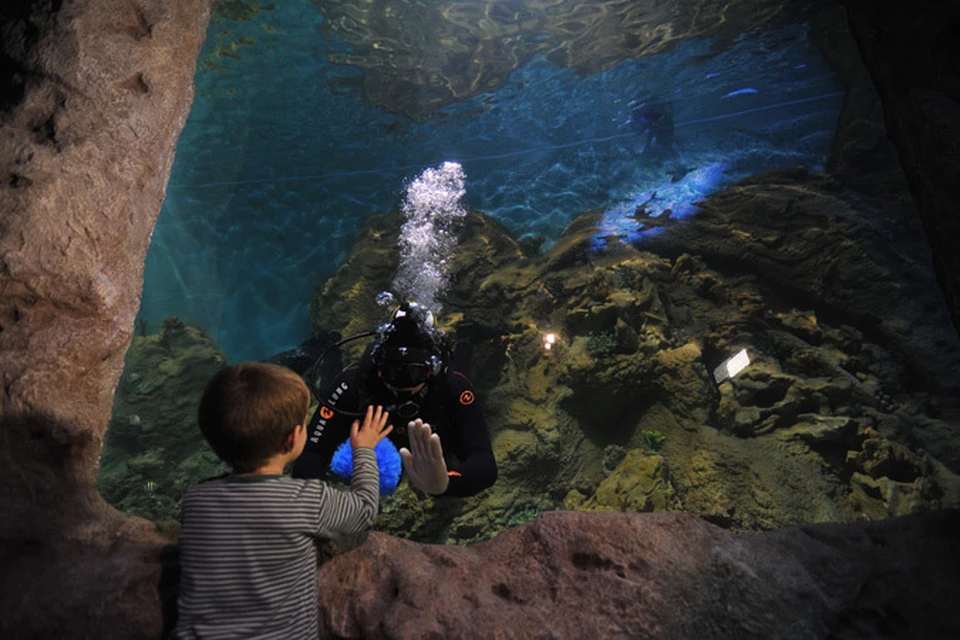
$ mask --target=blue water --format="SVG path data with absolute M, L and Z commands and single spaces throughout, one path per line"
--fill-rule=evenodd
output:
M 358 72 L 327 63 L 327 53 L 345 46 L 319 35 L 323 17 L 307 0 L 291 0 L 245 24 L 212 25 L 202 60 L 213 53 L 219 29 L 230 28 L 229 39 L 251 35 L 257 42 L 238 51 L 242 59 L 222 61 L 223 71 L 198 70 L 198 95 L 179 143 L 168 191 L 147 258 L 141 316 L 152 332 L 171 314 L 204 327 L 220 344 L 230 361 L 261 358 L 294 345 L 309 336 L 308 313 L 314 286 L 341 264 L 368 215 L 400 207 L 406 184 L 426 167 L 451 159 L 462 163 L 467 176 L 465 204 L 500 219 L 513 233 L 544 236 L 549 246 L 575 216 L 602 207 L 606 233 L 639 239 L 630 216 L 641 202 L 652 215 L 669 208 L 674 218 L 694 213 L 694 201 L 752 173 L 797 164 L 819 171 L 826 162 L 843 97 L 841 85 L 799 24 L 773 32 L 745 34 L 733 48 L 716 55 L 705 40 L 685 40 L 672 53 L 621 62 L 605 72 L 582 78 L 539 57 L 514 72 L 502 88 L 449 107 L 427 122 L 415 123 L 360 102 L 356 95 L 330 90 L 328 80 Z M 633 105 L 651 100 L 670 102 L 676 126 L 676 156 L 655 161 L 644 153 L 644 140 L 630 124 Z

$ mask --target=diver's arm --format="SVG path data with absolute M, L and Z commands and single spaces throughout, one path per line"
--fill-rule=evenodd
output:
M 451 450 L 461 462 L 459 472 L 449 471 L 449 485 L 443 496 L 457 497 L 472 496 L 493 485 L 498 475 L 498 470 L 485 420 L 476 397 L 476 393 L 468 379 L 456 371 L 451 377 L 451 412 L 452 422 L 449 428 L 457 431 L 455 436 L 442 442 L 444 447 L 451 446 Z
M 351 367 L 339 373 L 312 417 L 307 428 L 307 440 L 304 451 L 294 464 L 292 474 L 295 478 L 321 478 L 326 476 L 333 453 L 350 435 L 350 427 L 356 416 L 346 415 L 338 409 L 342 407 L 354 413 L 359 403 L 358 381 L 357 368 Z

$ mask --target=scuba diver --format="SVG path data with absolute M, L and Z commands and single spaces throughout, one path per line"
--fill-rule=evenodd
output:
M 632 107 L 630 124 L 633 131 L 641 137 L 644 145 L 642 156 L 651 160 L 658 161 L 670 160 L 674 153 L 674 138 L 675 128 L 672 105 L 668 102 L 661 101 L 635 103 Z
M 329 377 L 321 378 L 323 390 L 317 392 L 320 403 L 307 428 L 308 438 L 304 452 L 294 463 L 293 477 L 309 478 L 326 476 L 335 451 L 349 436 L 351 423 L 371 405 L 380 405 L 389 411 L 393 430 L 389 438 L 398 448 L 408 480 L 416 488 L 428 494 L 460 497 L 473 495 L 491 486 L 496 480 L 498 471 L 485 421 L 476 399 L 476 393 L 466 375 L 452 366 L 452 356 L 443 332 L 436 327 L 433 313 L 416 303 L 406 302 L 396 310 L 390 322 L 379 329 L 358 362 L 342 370 L 328 383 Z M 309 370 L 330 371 L 330 365 L 322 355 Z M 374 334 L 369 332 L 333 343 L 333 348 L 352 339 Z M 308 372 L 301 372 L 313 390 L 317 389 Z M 334 362 L 339 363 L 339 350 L 335 350 Z M 458 359 L 464 345 L 458 344 Z

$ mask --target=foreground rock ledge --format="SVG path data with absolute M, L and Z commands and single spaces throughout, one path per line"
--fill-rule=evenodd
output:
M 424 545 L 374 533 L 362 546 L 323 565 L 320 571 L 323 628 L 326 636 L 346 638 L 783 638 L 960 638 L 960 615 L 951 603 L 960 602 L 960 542 L 955 535 L 960 521 L 960 511 L 930 513 L 873 523 L 803 526 L 756 534 L 733 534 L 688 514 L 590 514 L 554 511 L 523 527 L 507 531 L 491 541 L 470 547 Z
M 931 640 L 960 638 L 960 537 L 960 511 L 931 512 L 871 523 L 807 525 L 754 534 L 734 534 L 689 514 L 608 514 L 565 511 L 546 513 L 535 521 L 472 547 L 425 545 L 373 532 L 361 546 L 320 566 L 322 636 L 332 638 L 518 638 L 811 639 L 921 638 Z M 66 521 L 63 536 L 24 542 L 16 552 L 3 555 L 0 577 L 0 638 L 134 639 L 160 638 L 172 622 L 176 561 L 142 519 L 126 518 L 108 527 L 97 505 L 87 503 L 88 517 Z

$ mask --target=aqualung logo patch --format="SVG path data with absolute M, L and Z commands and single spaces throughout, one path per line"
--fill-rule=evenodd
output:
M 462 405 L 467 406 L 472 404 L 475 400 L 475 395 L 471 390 L 466 390 L 461 393 L 459 397 L 459 401 Z
M 348 388 L 347 382 L 341 382 L 331 395 L 327 403 L 323 404 L 318 411 L 319 415 L 319 419 L 315 428 L 309 440 L 315 444 L 318 444 L 328 421 L 336 415 L 334 409 L 326 405 L 335 405 L 341 396 Z

